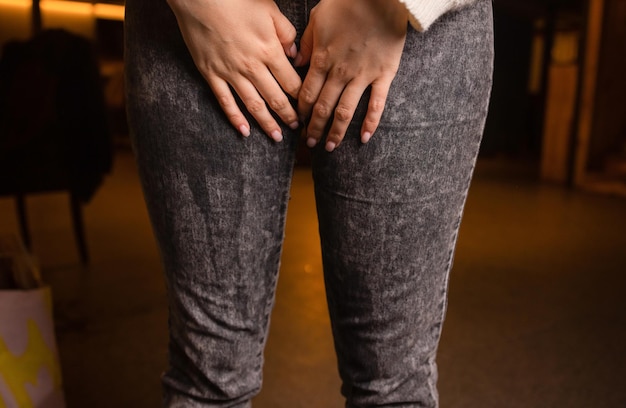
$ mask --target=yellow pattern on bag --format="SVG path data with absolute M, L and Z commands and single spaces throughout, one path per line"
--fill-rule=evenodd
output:
M 42 368 L 46 368 L 50 374 L 54 382 L 54 387 L 58 390 L 61 386 L 61 376 L 60 365 L 54 352 L 46 344 L 40 330 L 33 319 L 27 321 L 28 329 L 28 342 L 27 347 L 23 354 L 19 356 L 12 354 L 9 350 L 4 341 L 0 338 L 0 376 L 3 377 L 13 397 L 20 408 L 32 408 L 33 404 L 26 390 L 25 384 L 30 383 L 36 386 L 38 374 Z M 5 405 L 0 397 L 0 408 L 4 408 Z

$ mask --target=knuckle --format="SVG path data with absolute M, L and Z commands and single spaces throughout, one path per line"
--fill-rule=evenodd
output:
M 232 114 L 227 114 L 227 116 L 228 120 L 232 123 L 238 123 L 242 121 L 243 119 L 242 115 L 239 113 L 230 113 Z
M 313 56 L 310 63 L 311 67 L 316 70 L 321 71 L 327 71 L 329 64 L 329 55 L 327 51 L 318 51 Z
M 335 119 L 341 122 L 346 122 L 350 121 L 352 117 L 352 113 L 350 109 L 347 106 L 343 105 L 339 105 L 335 110 Z
M 287 94 L 293 96 L 293 97 L 297 97 L 299 95 L 300 87 L 294 84 L 290 84 L 292 85 L 286 85 L 283 89 Z
M 295 80 L 297 81 L 291 81 L 284 86 L 284 91 L 289 94 L 292 95 L 298 95 L 300 91 L 301 87 L 301 81 Z
M 243 75 L 249 78 L 254 77 L 259 72 L 260 64 L 254 60 L 246 59 L 248 60 L 243 61 L 242 67 L 241 69 Z
M 269 100 L 268 103 L 271 109 L 276 112 L 285 110 L 288 106 L 289 105 L 287 101 L 283 98 L 275 98 Z
M 194 60 L 198 69 L 204 74 L 210 74 L 213 70 L 213 64 L 211 59 L 209 58 L 203 58 L 199 59 Z
M 399 68 L 399 64 L 397 64 L 389 67 L 388 67 L 387 71 L 387 75 L 389 76 L 391 80 L 397 75 Z
M 260 46 L 258 50 L 263 61 L 270 61 L 275 58 L 276 58 L 277 55 L 281 55 L 283 53 L 283 49 L 281 47 L 271 46 L 268 44 L 264 44 Z M 258 68 L 260 64 L 257 64 L 257 70 Z
M 349 68 L 348 64 L 344 63 L 342 63 L 337 65 L 334 69 L 334 76 L 339 77 L 337 78 L 343 79 L 347 78 L 349 75 Z
M 318 116 L 319 117 L 326 118 L 330 116 L 330 111 L 329 107 L 325 103 L 319 102 L 317 103 L 316 103 L 313 109 L 314 115 Z
M 385 105 L 385 100 L 384 100 L 380 98 L 375 98 L 370 101 L 369 108 L 373 113 L 377 113 L 378 114 L 383 112 Z
M 218 102 L 223 109 L 231 109 L 233 105 L 233 103 L 232 98 L 227 95 L 216 95 Z
M 254 115 L 259 113 L 263 111 L 266 107 L 264 102 L 260 100 L 254 99 L 255 100 L 251 100 L 246 103 L 246 106 L 249 112 Z
M 310 105 L 316 102 L 316 100 L 317 96 L 312 92 L 309 90 L 304 88 L 300 90 L 299 97 L 300 100 L 309 105 Z

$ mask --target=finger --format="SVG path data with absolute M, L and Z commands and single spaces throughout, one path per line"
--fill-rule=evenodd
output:
M 348 127 L 352 120 L 357 107 L 360 100 L 367 87 L 367 85 L 358 84 L 353 81 L 345 88 L 334 111 L 334 116 L 332 125 L 330 129 L 326 140 L 325 149 L 330 152 L 334 150 L 342 141 L 346 133 Z
M 325 84 L 330 66 L 328 54 L 325 50 L 312 54 L 311 65 L 304 80 L 298 96 L 298 113 L 300 120 L 304 122 L 311 116 L 311 112 L 314 105 L 318 100 L 321 91 Z
M 390 86 L 393 79 L 385 77 L 379 79 L 372 83 L 372 87 L 367 111 L 361 130 L 361 139 L 362 143 L 366 143 L 369 141 L 376 130 L 380 122 L 384 109 Z
M 231 83 L 235 91 L 240 97 L 246 108 L 269 137 L 278 142 L 282 141 L 282 132 L 279 126 L 269 111 L 264 100 L 255 86 L 247 78 L 241 77 L 240 80 Z
M 228 84 L 223 80 L 216 77 L 206 78 L 219 104 L 226 115 L 229 121 L 244 137 L 248 137 L 250 134 L 250 125 L 239 108 Z
M 297 48 L 294 42 L 296 37 L 296 29 L 286 17 L 276 7 L 276 11 L 272 15 L 272 17 L 276 31 L 277 36 L 284 50 L 286 55 L 292 58 L 295 58 L 297 54 Z
M 300 78 L 289 64 L 284 73 L 280 71 L 273 76 L 267 69 L 257 74 L 251 79 L 255 87 L 266 102 L 270 109 L 278 115 L 284 123 L 288 124 L 290 128 L 295 129 L 299 127 L 298 115 L 285 94 L 277 82 L 279 79 L 284 82 L 290 81 L 295 83 L 294 88 L 296 97 L 300 86 Z M 288 80 L 282 78 L 291 74 L 292 70 L 295 77 Z
M 313 47 L 313 30 L 310 23 L 306 28 L 300 40 L 300 50 L 297 55 L 294 61 L 294 65 L 298 67 L 305 66 L 310 60 L 311 55 Z
M 311 117 L 307 129 L 307 146 L 312 147 L 316 145 L 322 137 L 331 116 L 344 90 L 345 84 L 341 82 L 331 79 L 324 84 L 318 99 L 313 107 Z M 334 145 L 331 145 L 331 150 L 334 149 Z
M 300 77 L 288 60 L 284 57 L 276 57 L 269 60 L 268 65 L 275 82 L 277 82 L 287 95 L 288 94 L 294 98 L 298 97 L 302 85 L 302 81 Z M 294 119 L 298 120 L 294 110 L 292 109 L 294 113 Z

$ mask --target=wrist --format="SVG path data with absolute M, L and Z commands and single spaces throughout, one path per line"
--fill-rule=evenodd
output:
M 409 9 L 403 3 L 397 0 L 366 0 L 375 14 L 382 20 L 399 27 L 405 27 L 409 21 L 410 17 Z

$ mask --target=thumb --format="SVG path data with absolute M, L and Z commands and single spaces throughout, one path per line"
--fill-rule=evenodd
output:
M 281 12 L 277 10 L 272 16 L 277 36 L 279 40 L 282 45 L 286 55 L 292 58 L 295 58 L 297 54 L 297 48 L 295 44 L 296 33 L 296 29 L 291 23 Z
M 313 30 L 309 24 L 306 28 L 300 40 L 300 50 L 295 58 L 294 65 L 298 67 L 304 66 L 308 64 L 310 60 L 313 46 Z

